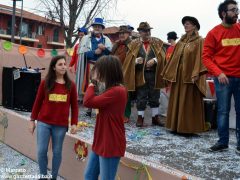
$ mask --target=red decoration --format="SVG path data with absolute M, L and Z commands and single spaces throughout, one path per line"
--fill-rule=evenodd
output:
M 208 82 L 211 95 L 214 96 L 215 92 L 215 89 L 214 82 L 209 82 L 211 81 Z
M 88 153 L 88 149 L 87 144 L 79 140 L 77 140 L 74 146 L 74 150 L 77 156 L 76 156 L 78 160 L 83 160 L 87 157 Z
M 40 58 L 44 57 L 45 55 L 45 50 L 41 48 L 42 49 L 38 49 L 37 54 Z

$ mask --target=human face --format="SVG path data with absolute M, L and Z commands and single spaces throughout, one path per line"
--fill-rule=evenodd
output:
M 84 32 L 80 32 L 78 33 L 79 39 L 83 39 L 81 38 L 85 35 Z
M 130 34 L 126 32 L 124 33 L 119 33 L 119 40 L 122 41 L 126 41 L 130 35 Z
M 103 30 L 103 27 L 100 25 L 93 25 L 92 28 L 93 26 L 93 30 L 94 34 L 101 34 Z
M 145 40 L 149 39 L 151 35 L 151 31 L 149 30 L 140 30 L 139 33 L 142 39 Z
M 194 31 L 196 28 L 196 27 L 192 22 L 187 20 L 188 21 L 185 21 L 184 25 L 183 25 L 186 33 L 190 33 Z
M 223 21 L 227 24 L 233 24 L 237 22 L 238 18 L 239 10 L 237 6 L 238 5 L 233 4 L 229 4 L 226 12 L 223 12 Z
M 55 72 L 57 76 L 63 76 L 66 72 L 67 68 L 65 59 L 59 59 L 56 64 L 54 68 Z

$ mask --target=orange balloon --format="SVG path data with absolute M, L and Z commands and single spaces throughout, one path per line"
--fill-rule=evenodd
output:
M 26 46 L 22 45 L 20 45 L 18 49 L 19 53 L 22 54 L 26 54 L 28 50 Z

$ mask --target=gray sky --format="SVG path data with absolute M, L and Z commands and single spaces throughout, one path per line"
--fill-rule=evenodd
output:
M 136 30 L 138 26 L 141 21 L 147 21 L 153 29 L 152 30 L 152 35 L 166 41 L 166 34 L 170 31 L 176 31 L 179 37 L 184 34 L 184 30 L 181 21 L 182 17 L 187 15 L 196 17 L 199 21 L 201 26 L 200 33 L 204 38 L 208 31 L 221 22 L 218 16 L 217 10 L 219 3 L 224 0 L 163 0 L 118 0 L 117 9 L 110 13 L 112 18 L 108 17 L 103 17 L 107 20 L 122 20 L 123 24 L 131 24 Z M 37 0 L 24 0 L 24 6 L 25 10 L 28 10 L 36 13 L 35 9 Z M 6 0 L 0 0 L 1 4 L 12 6 L 12 1 Z M 106 26 L 121 25 L 116 21 L 111 23 L 107 23 Z M 17 7 L 21 7 L 21 2 L 17 2 Z

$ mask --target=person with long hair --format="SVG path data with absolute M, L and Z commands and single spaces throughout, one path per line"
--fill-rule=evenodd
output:
M 65 135 L 68 130 L 69 120 L 68 122 L 70 109 L 71 107 L 71 133 L 76 133 L 76 127 L 78 119 L 78 111 L 77 94 L 76 87 L 75 83 L 70 80 L 67 74 L 67 69 L 66 60 L 65 56 L 56 56 L 52 58 L 49 67 L 48 72 L 45 78 L 41 83 L 39 87 L 32 111 L 31 118 L 29 125 L 29 130 L 32 135 L 35 129 L 35 120 L 37 120 L 37 150 L 38 162 L 40 171 L 40 175 L 44 176 L 47 175 L 47 168 L 48 160 L 47 155 L 49 142 L 51 136 L 52 142 L 53 157 L 52 162 L 52 179 L 57 179 L 58 171 L 60 167 L 62 156 L 62 147 Z
M 125 107 L 128 99 L 127 94 L 126 88 L 122 85 L 123 79 L 122 66 L 119 59 L 115 56 L 110 55 L 108 56 L 103 56 L 98 60 L 93 68 L 92 75 L 92 79 L 97 83 L 90 83 L 88 87 L 83 101 L 83 105 L 89 108 L 99 109 L 99 113 L 97 114 L 92 149 L 87 166 L 85 172 L 85 180 L 93 180 L 98 179 L 99 173 L 101 180 L 114 180 L 116 175 L 117 170 L 120 159 L 124 155 L 126 147 L 126 143 L 124 123 L 124 117 Z M 96 91 L 98 92 L 96 95 Z
M 204 39 L 199 35 L 200 25 L 198 21 L 195 17 L 190 16 L 186 16 L 182 18 L 182 23 L 186 32 L 181 38 L 176 45 L 173 53 L 170 59 L 164 69 L 162 73 L 164 79 L 171 83 L 171 89 L 167 114 L 166 127 L 172 131 L 177 133 L 192 134 L 202 132 L 204 131 L 205 123 L 203 99 L 206 93 L 206 80 L 205 75 L 207 72 L 206 68 L 202 65 L 202 53 L 203 43 Z

